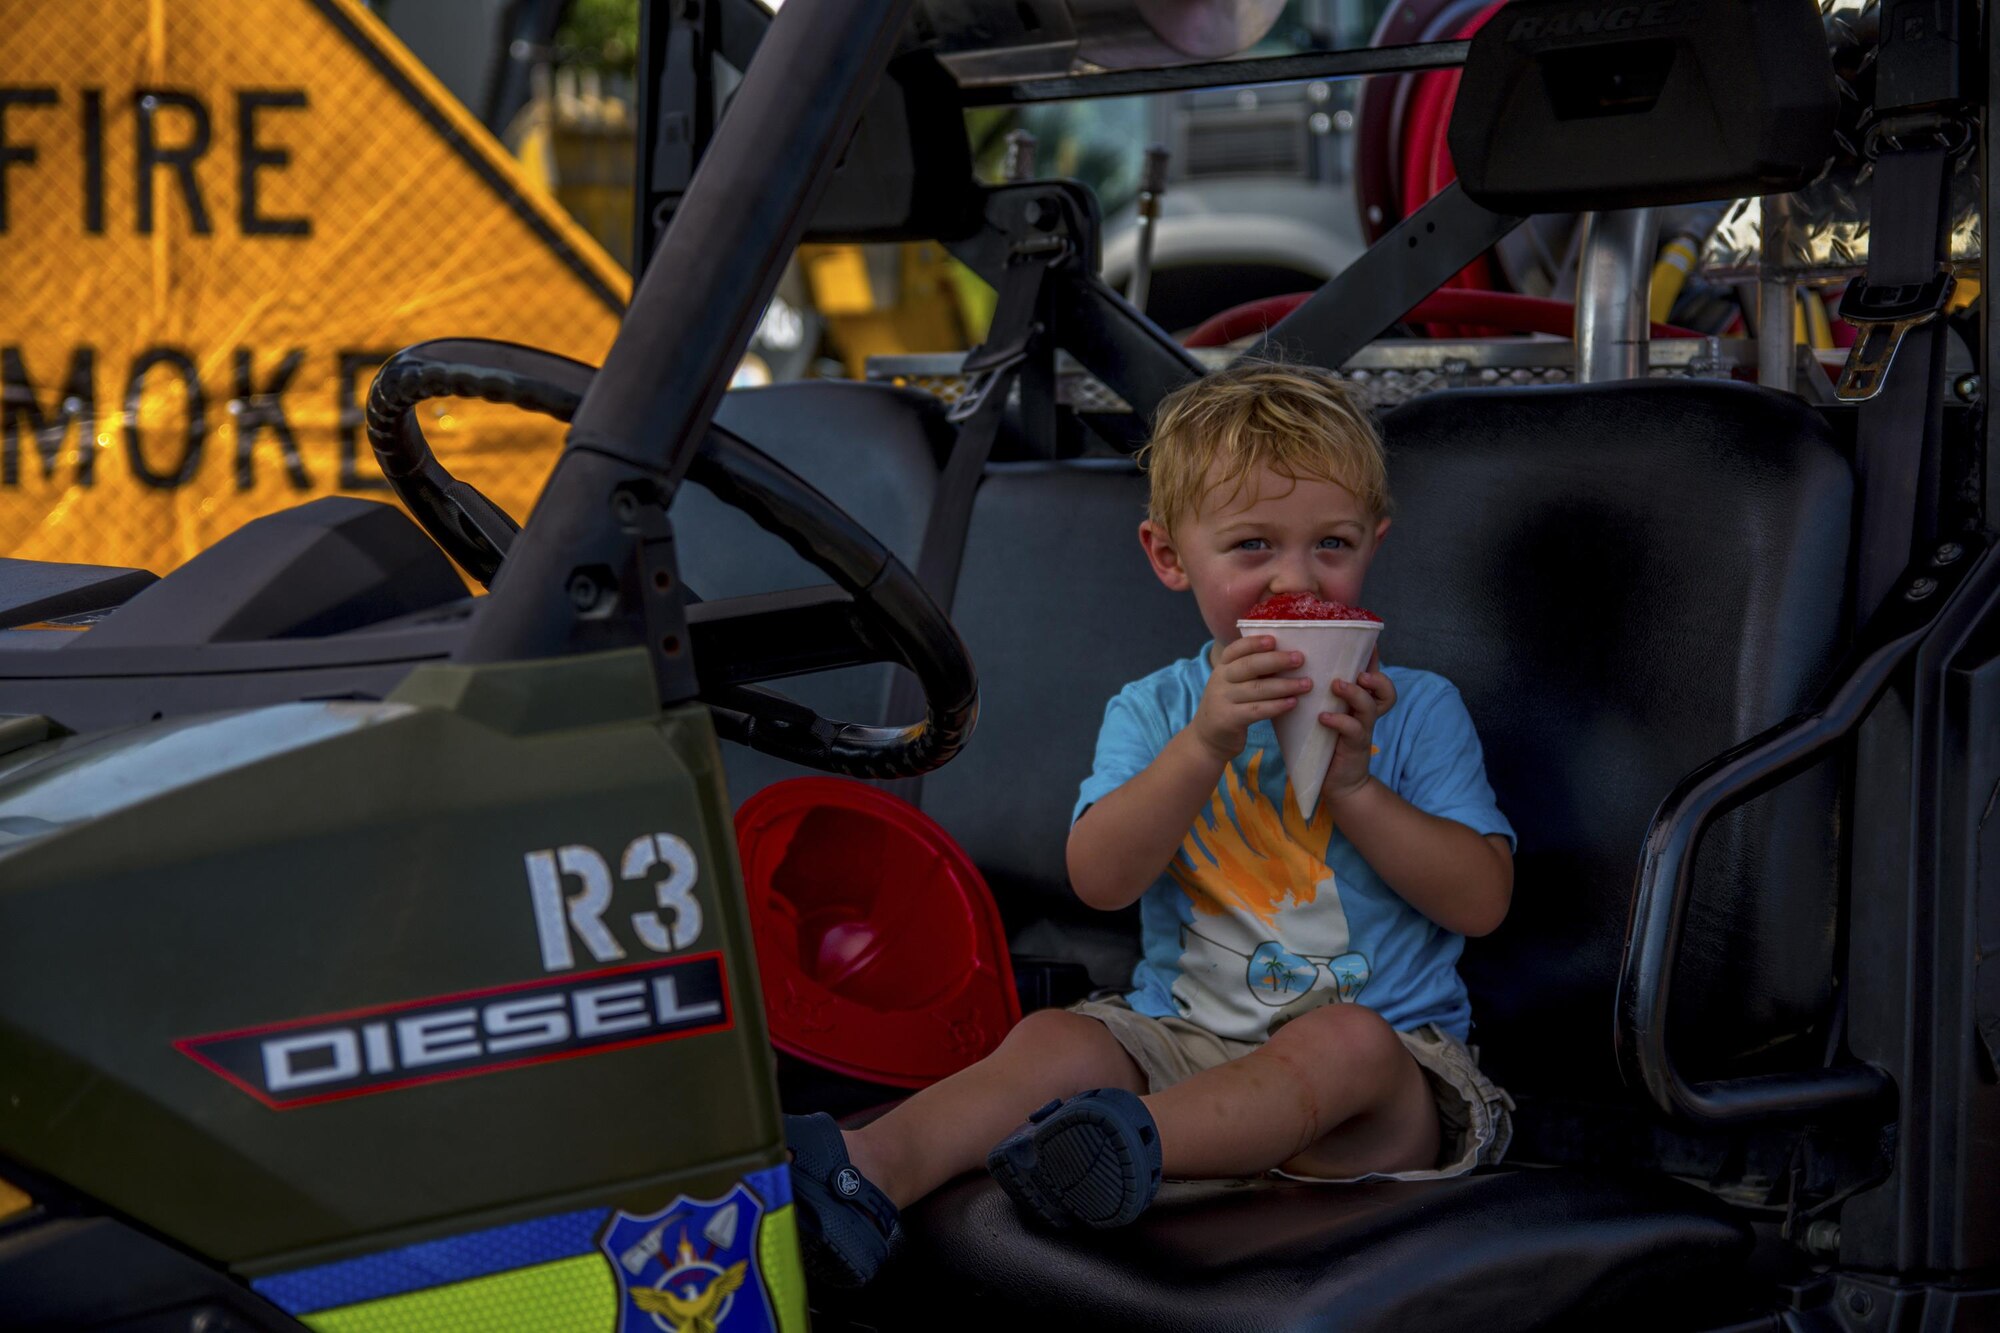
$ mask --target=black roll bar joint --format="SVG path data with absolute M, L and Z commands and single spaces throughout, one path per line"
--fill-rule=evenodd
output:
M 1987 538 L 1957 542 L 1961 552 L 1944 565 L 1926 558 L 1907 566 L 1888 601 L 1871 619 L 1816 704 L 1687 773 L 1662 803 L 1649 827 L 1637 876 L 1616 998 L 1615 1048 L 1622 1075 L 1671 1117 L 1703 1126 L 1724 1127 L 1759 1121 L 1876 1113 L 1893 1106 L 1896 1088 L 1890 1074 L 1871 1063 L 1690 1083 L 1675 1064 L 1666 1034 L 1674 970 L 1692 889 L 1695 858 L 1702 838 L 1716 819 L 1815 765 L 1865 720 L 1972 570 L 1987 557 Z
M 984 226 L 972 235 L 946 240 L 950 253 L 996 288 L 1005 292 L 1009 267 L 1026 249 L 1060 235 L 1075 248 L 1068 262 L 1049 265 L 1045 276 L 1046 304 L 1038 312 L 1051 318 L 1054 327 L 1044 331 L 1117 394 L 1141 417 L 1150 419 L 1164 395 L 1205 373 L 1203 363 L 1102 281 L 1097 240 L 1102 225 L 1094 195 L 1075 181 L 1048 179 L 983 188 Z

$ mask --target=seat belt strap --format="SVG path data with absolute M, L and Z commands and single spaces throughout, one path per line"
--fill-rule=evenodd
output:
M 1047 272 L 1072 254 L 1067 240 L 1046 236 L 1018 248 L 1010 255 L 986 341 L 967 354 L 962 369 L 971 382 L 949 414 L 958 431 L 939 481 L 918 552 L 915 573 L 923 589 L 949 613 L 962 563 L 972 509 L 981 478 L 1001 429 L 1009 396 L 1033 356 L 1046 354 L 1042 340 L 1047 326 L 1045 293 Z M 915 717 L 923 707 L 922 687 L 912 673 L 898 670 L 890 690 L 887 716 L 891 719 Z M 913 802 L 918 798 L 921 778 L 902 779 L 892 789 Z
M 1941 317 L 1954 283 L 1940 257 L 1948 243 L 1947 190 L 1953 156 L 1942 146 L 1884 152 L 1875 165 L 1868 277 L 1850 287 L 1840 313 L 1859 330 L 1836 392 L 1841 400 L 1861 402 L 1855 453 L 1856 480 L 1862 500 L 1858 550 L 1856 624 L 1880 606 L 1919 542 L 1932 542 L 1933 505 L 1924 500 L 1926 475 L 1934 492 L 1942 424 L 1944 363 L 1947 329 Z
M 1876 60 L 1876 121 L 1867 134 L 1866 153 L 1874 162 L 1868 271 L 1864 280 L 1850 285 L 1840 313 L 1860 331 L 1835 390 L 1840 400 L 1860 403 L 1854 466 L 1861 497 L 1855 623 L 1865 622 L 1892 592 L 1894 582 L 1920 546 L 1935 542 L 1936 493 L 1943 428 L 1943 390 L 1947 329 L 1942 317 L 1951 295 L 1949 186 L 1955 160 L 1974 142 L 1966 99 L 1968 66 L 1961 38 L 1972 8 L 1955 0 L 1885 0 L 1881 16 L 1882 45 Z
M 917 557 L 916 576 L 930 596 L 948 611 L 962 561 L 965 532 L 977 487 L 997 439 L 1010 393 L 1044 334 L 1043 281 L 1052 259 L 1067 255 L 1067 244 L 1059 242 L 1060 248 L 1010 257 L 987 340 L 966 355 L 962 372 L 971 382 L 949 414 L 957 433 L 933 501 Z

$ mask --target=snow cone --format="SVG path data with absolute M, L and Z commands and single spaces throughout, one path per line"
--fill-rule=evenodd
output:
M 1347 712 L 1347 705 L 1329 690 L 1334 679 L 1353 683 L 1367 667 L 1384 622 L 1368 611 L 1298 592 L 1266 598 L 1236 622 L 1240 635 L 1271 635 L 1278 650 L 1301 652 L 1304 665 L 1285 676 L 1311 680 L 1313 688 L 1296 707 L 1272 719 L 1295 803 L 1302 818 L 1311 820 L 1339 737 L 1317 720 L 1321 711 Z

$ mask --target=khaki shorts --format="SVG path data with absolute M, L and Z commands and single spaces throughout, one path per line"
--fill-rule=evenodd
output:
M 1439 1164 L 1433 1169 L 1368 1175 L 1357 1179 L 1421 1180 L 1459 1175 L 1500 1161 L 1512 1138 L 1512 1099 L 1479 1070 L 1475 1050 L 1432 1025 L 1397 1034 L 1425 1075 L 1437 1107 L 1441 1134 Z M 1251 1053 L 1262 1043 L 1223 1038 L 1179 1017 L 1154 1018 L 1137 1013 L 1121 998 L 1084 1000 L 1070 1009 L 1102 1022 L 1139 1067 L 1155 1093 L 1195 1074 Z M 1272 1025 L 1274 1029 L 1318 1004 L 1288 1006 Z M 1321 1003 L 1338 1002 L 1336 994 L 1327 990 Z

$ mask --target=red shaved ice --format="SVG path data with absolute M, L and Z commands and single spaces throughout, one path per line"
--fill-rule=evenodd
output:
M 1380 623 L 1380 617 L 1364 609 L 1322 599 L 1310 593 L 1286 593 L 1266 598 L 1248 611 L 1242 618 L 1247 621 L 1281 620 L 1327 621 L 1362 621 Z

